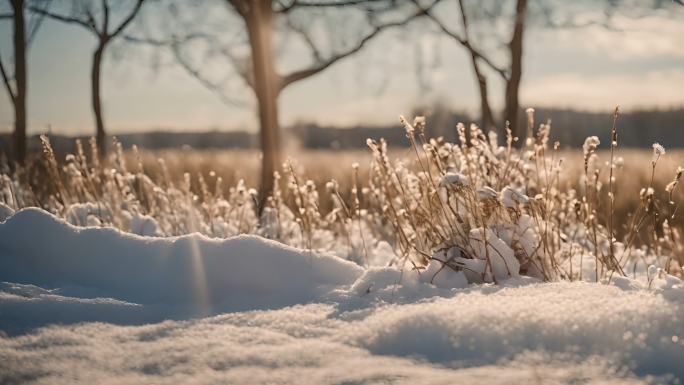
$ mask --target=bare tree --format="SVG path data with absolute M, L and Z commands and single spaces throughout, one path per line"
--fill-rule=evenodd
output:
M 506 44 L 509 52 L 510 64 L 506 69 L 498 66 L 484 53 L 476 47 L 471 38 L 470 34 L 471 23 L 463 0 L 456 0 L 460 16 L 460 23 L 454 22 L 447 23 L 433 13 L 426 12 L 427 16 L 435 22 L 441 31 L 450 36 L 459 44 L 469 52 L 475 77 L 479 87 L 481 120 L 482 127 L 486 130 L 495 129 L 495 122 L 488 95 L 487 79 L 482 67 L 483 65 L 499 74 L 506 84 L 505 99 L 504 121 L 509 121 L 511 130 L 515 133 L 517 128 L 518 98 L 520 84 L 522 73 L 522 46 L 525 16 L 527 5 L 527 0 L 517 0 L 514 26 L 511 40 Z M 458 33 L 453 30 L 453 24 L 460 24 L 462 32 Z M 433 7 L 442 0 L 438 0 L 432 4 Z M 414 0 L 415 4 L 419 4 L 418 0 Z M 489 13 L 489 17 L 495 17 Z
M 504 122 L 508 122 L 511 130 L 514 134 L 519 134 L 518 123 L 519 99 L 519 92 L 522 73 L 523 35 L 525 18 L 527 7 L 527 0 L 517 0 L 514 25 L 512 36 L 508 46 L 510 57 L 510 73 L 504 78 L 506 82 L 504 116 Z
M 641 1 L 619 0 L 610 0 L 598 2 L 572 3 L 547 0 L 475 1 L 455 0 L 460 20 L 445 20 L 444 13 L 437 10 L 426 11 L 426 15 L 433 20 L 441 31 L 451 37 L 470 53 L 475 76 L 479 86 L 483 129 L 493 129 L 495 120 L 490 105 L 485 71 L 498 75 L 505 85 L 504 98 L 503 124 L 509 124 L 514 135 L 528 134 L 519 131 L 519 94 L 522 77 L 522 60 L 524 49 L 524 31 L 530 25 L 548 29 L 571 28 L 579 28 L 596 25 L 609 29 L 615 29 L 611 22 L 613 14 L 619 13 L 632 18 L 638 18 L 651 14 L 652 10 L 668 6 L 667 2 L 660 0 Z M 587 12 L 593 6 L 593 18 L 576 18 L 578 12 Z M 503 34 L 496 33 L 502 23 L 509 29 Z M 437 0 L 429 5 L 432 9 L 439 3 L 449 3 L 448 0 Z M 479 39 L 473 38 L 472 28 L 478 29 L 481 35 Z M 413 0 L 416 5 L 424 3 L 419 0 Z M 683 4 L 680 0 L 676 0 L 676 4 Z M 505 61 L 505 65 L 496 64 Z
M 194 11 L 207 12 L 201 16 L 193 15 L 187 23 L 179 22 L 171 28 L 172 37 L 146 38 L 131 37 L 130 39 L 169 47 L 180 64 L 204 85 L 221 96 L 223 101 L 234 105 L 240 103 L 234 99 L 235 89 L 226 90 L 227 77 L 212 78 L 218 69 L 232 67 L 253 92 L 257 99 L 262 155 L 261 197 L 262 202 L 273 190 L 273 175 L 280 163 L 280 144 L 277 100 L 280 94 L 289 85 L 319 73 L 340 60 L 358 52 L 373 38 L 388 28 L 406 24 L 426 11 L 409 2 L 399 6 L 395 0 L 323 0 L 283 2 L 279 0 L 224 0 L 213 5 L 198 6 L 194 4 L 174 3 L 169 8 L 177 19 L 191 15 Z M 306 64 L 288 71 L 281 71 L 276 55 L 292 48 L 292 43 L 305 50 Z M 215 22 L 215 14 L 222 9 L 220 4 L 229 6 L 228 21 Z M 327 13 L 334 16 L 321 24 L 317 22 L 325 19 Z M 218 60 L 222 60 L 220 65 L 210 67 Z M 278 36 L 274 36 L 274 30 L 279 30 Z
M 112 7 L 121 8 L 125 1 L 107 0 L 71 0 L 68 12 L 63 13 L 58 10 L 50 11 L 46 9 L 32 8 L 34 12 L 62 22 L 82 26 L 97 37 L 97 47 L 93 53 L 91 77 L 91 96 L 96 128 L 96 137 L 100 154 L 104 154 L 106 150 L 105 141 L 106 134 L 101 101 L 101 70 L 103 55 L 107 47 L 132 21 L 138 13 L 145 0 L 135 0 L 134 4 L 128 11 L 115 9 Z M 114 18 L 119 18 L 119 22 L 112 22 Z
M 26 138 L 27 116 L 26 110 L 27 88 L 27 54 L 28 48 L 42 22 L 42 17 L 36 17 L 26 14 L 27 2 L 23 0 L 8 0 L 11 11 L 5 12 L 0 11 L 0 20 L 11 20 L 13 24 L 13 59 L 10 64 L 5 64 L 0 56 L 0 73 L 14 109 L 15 119 L 15 126 L 13 136 L 13 160 L 21 165 L 25 163 L 26 149 Z M 50 4 L 43 1 L 34 4 L 36 9 L 44 9 Z

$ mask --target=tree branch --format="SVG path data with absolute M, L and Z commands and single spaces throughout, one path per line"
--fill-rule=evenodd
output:
M 245 103 L 232 99 L 225 95 L 220 89 L 218 85 L 205 78 L 198 70 L 193 68 L 185 59 L 181 53 L 180 49 L 181 45 L 195 39 L 212 37 L 202 34 L 191 34 L 180 39 L 174 36 L 171 41 L 166 41 L 151 39 L 141 39 L 129 36 L 123 36 L 127 41 L 139 44 L 145 44 L 170 49 L 176 60 L 187 72 L 198 80 L 201 84 L 212 92 L 225 104 L 234 107 L 244 107 Z M 252 86 L 251 82 L 247 81 L 250 86 Z
M 245 66 L 241 63 L 239 59 L 232 54 L 228 48 L 221 49 L 221 51 L 224 55 L 230 59 L 237 72 L 243 79 L 247 85 L 255 91 L 256 91 L 256 86 L 254 82 L 253 76 L 251 76 L 250 70 L 249 66 Z
M 85 11 L 88 18 L 86 21 L 86 24 L 90 25 L 95 32 L 97 33 L 98 30 L 96 20 L 95 18 L 90 11 L 90 9 L 86 8 Z
M 357 52 L 362 49 L 367 42 L 377 35 L 383 30 L 392 27 L 405 25 L 417 17 L 426 14 L 429 9 L 427 10 L 421 10 L 412 16 L 400 22 L 390 23 L 375 27 L 374 31 L 362 39 L 354 48 L 344 53 L 339 54 L 312 68 L 295 72 L 283 77 L 280 86 L 280 91 L 290 84 L 316 74 L 326 69 L 336 62 Z
M 286 13 L 290 11 L 296 4 L 296 1 L 289 5 L 284 5 L 280 0 L 276 0 L 275 3 L 279 5 L 281 8 L 277 10 L 274 9 L 273 12 L 278 13 Z
M 458 0 L 458 4 L 460 9 L 464 30 L 464 38 L 462 39 L 455 38 L 470 51 L 473 63 L 474 70 L 479 82 L 483 82 L 482 81 L 483 76 L 480 71 L 478 61 L 477 59 L 480 58 L 484 61 L 487 62 L 490 67 L 494 68 L 492 64 L 488 62 L 488 60 L 481 55 L 471 46 L 469 42 L 468 29 L 468 20 L 463 3 L 463 0 Z M 497 71 L 507 80 L 504 72 L 500 70 Z
M 14 104 L 16 97 L 16 96 L 12 90 L 10 83 L 10 81 L 5 70 L 2 62 L 2 58 L 0 56 L 0 72 L 2 76 L 3 80 L 5 84 L 11 100 Z
M 32 11 L 62 22 L 69 23 L 77 24 L 82 26 L 92 32 L 98 33 L 94 25 L 82 20 L 75 18 L 64 16 L 46 11 L 35 7 L 28 8 Z
M 303 29 L 296 26 L 291 22 L 289 18 L 287 18 L 287 23 L 290 28 L 299 34 L 300 34 L 307 44 L 311 49 L 317 63 L 318 62 L 322 62 L 323 60 L 319 51 L 313 42 L 310 37 Z
M 29 30 L 28 37 L 26 41 L 26 46 L 28 47 L 34 39 L 41 25 L 45 18 L 45 14 L 38 13 L 38 18 L 32 27 L 30 21 L 29 24 Z M 51 2 L 47 2 L 43 3 L 46 4 L 42 10 L 46 10 L 50 8 L 51 4 Z
M 460 44 L 464 47 L 473 55 L 477 58 L 481 59 L 485 63 L 493 70 L 501 75 L 504 80 L 508 81 L 508 76 L 505 70 L 501 69 L 491 62 L 488 58 L 484 56 L 472 46 L 469 42 L 467 38 L 467 31 L 465 39 L 452 32 L 443 25 L 441 21 L 436 18 L 436 17 L 429 13 L 429 9 L 425 10 L 425 15 L 435 22 L 440 29 L 446 34 L 452 37 Z M 431 7 L 435 5 L 440 0 L 437 0 Z M 412 1 L 418 5 L 416 0 Z M 465 19 L 463 23 L 466 23 Z
M 0 14 L 0 20 L 9 19 L 13 19 L 14 15 L 12 14 Z
M 197 70 L 192 67 L 183 57 L 178 47 L 174 44 L 171 48 L 174 55 L 179 64 L 191 75 L 197 79 L 201 84 L 212 92 L 225 104 L 235 107 L 244 107 L 244 103 L 239 102 L 228 97 L 220 90 L 219 86 L 215 84 L 206 78 Z
M 114 37 L 120 33 L 133 19 L 136 15 L 140 9 L 144 1 L 145 0 L 138 0 L 135 7 L 121 25 L 110 35 L 108 36 L 113 37 Z
M 104 17 L 102 30 L 102 34 L 106 36 L 107 34 L 109 23 L 109 8 L 107 2 L 107 0 L 102 0 L 103 10 Z
M 468 24 L 467 15 L 466 15 L 464 6 L 462 0 L 458 0 L 458 4 L 460 9 L 462 19 L 464 30 L 464 40 L 467 41 L 469 40 L 468 33 Z

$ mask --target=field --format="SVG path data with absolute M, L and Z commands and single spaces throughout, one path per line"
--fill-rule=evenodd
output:
M 76 153 L 57 160 L 45 138 L 45 154 L 27 167 L 3 174 L 0 238 L 0 331 L 0 383 L 63 383 L 84 382 L 137 383 L 447 383 L 458 377 L 465 383 L 678 383 L 684 376 L 684 285 L 681 280 L 684 261 L 679 181 L 684 153 L 654 145 L 653 150 L 614 149 L 589 137 L 583 149 L 558 150 L 548 142 L 548 125 L 519 148 L 472 128 L 467 141 L 465 127 L 459 127 L 460 144 L 428 140 L 421 119 L 405 124 L 409 149 L 387 149 L 382 141 L 369 140 L 368 151 L 288 151 L 274 191 L 260 206 L 258 151 L 130 150 L 115 146 L 106 160 L 79 144 Z
M 186 172 L 193 176 L 193 191 L 200 193 L 196 175 L 202 175 L 211 191 L 215 188 L 216 177 L 221 177 L 226 186 L 235 186 L 240 179 L 244 180 L 246 186 L 256 188 L 258 184 L 260 163 L 260 152 L 249 150 L 158 150 L 152 151 L 142 149 L 137 156 L 130 151 L 125 152 L 127 168 L 137 170 L 139 158 L 144 169 L 155 180 L 160 180 L 162 174 L 158 159 L 164 159 L 171 178 L 178 183 Z M 353 173 L 352 164 L 359 163 L 359 185 L 366 188 L 372 156 L 371 150 L 318 150 L 296 149 L 283 152 L 284 159 L 291 158 L 296 162 L 298 172 L 305 178 L 314 182 L 321 198 L 320 207 L 325 213 L 330 210 L 332 202 L 325 189 L 325 184 L 334 178 L 340 183 L 340 194 L 347 199 L 351 189 Z M 616 173 L 614 214 L 617 222 L 624 225 L 617 228 L 621 234 L 626 227 L 627 220 L 639 205 L 639 191 L 650 183 L 652 172 L 651 162 L 653 155 L 652 149 L 617 148 L 614 157 L 625 159 L 624 166 Z M 569 188 L 582 189 L 580 181 L 583 173 L 583 156 L 580 150 L 567 148 L 558 151 L 557 158 L 563 158 L 561 178 L 561 184 Z M 656 190 L 663 191 L 673 179 L 678 167 L 684 166 L 684 149 L 667 149 L 667 156 L 660 158 L 653 185 Z M 389 148 L 391 160 L 399 160 L 412 167 L 418 167 L 411 149 Z M 597 150 L 599 162 L 607 162 L 610 157 L 610 150 Z M 684 191 L 676 190 L 673 196 L 678 203 L 684 198 Z M 677 216 L 670 222 L 680 225 L 684 224 L 681 216 Z M 607 186 L 608 175 L 603 171 L 600 181 Z

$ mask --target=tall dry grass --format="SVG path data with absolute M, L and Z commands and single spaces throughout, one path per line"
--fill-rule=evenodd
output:
M 235 185 L 242 178 L 247 186 L 257 186 L 260 169 L 259 150 L 198 150 L 194 149 L 172 150 L 140 150 L 140 156 L 145 172 L 155 180 L 160 180 L 162 173 L 157 159 L 164 159 L 171 179 L 178 182 L 182 180 L 185 173 L 203 176 L 210 189 L 214 189 L 217 176 L 221 178 L 227 186 Z M 325 186 L 332 178 L 339 182 L 341 195 L 347 199 L 350 195 L 352 180 L 352 163 L 359 163 L 359 188 L 368 187 L 369 166 L 373 155 L 367 150 L 315 150 L 299 149 L 287 152 L 283 155 L 296 161 L 296 168 L 305 178 L 314 182 L 321 197 L 320 209 L 327 214 L 332 206 L 332 199 L 326 194 Z M 625 162 L 621 169 L 616 171 L 614 188 L 615 192 L 614 215 L 618 235 L 624 235 L 629 218 L 639 205 L 639 191 L 650 183 L 652 150 L 631 148 L 615 149 L 615 158 L 622 158 Z M 558 149 L 557 156 L 563 160 L 561 178 L 561 185 L 565 188 L 582 190 L 583 156 L 579 149 Z M 684 165 L 684 149 L 667 149 L 667 154 L 660 159 L 654 182 L 654 189 L 661 192 L 672 181 L 678 167 Z M 409 167 L 415 168 L 417 164 L 408 149 L 389 147 L 390 159 L 400 159 Z M 138 160 L 131 150 L 124 152 L 127 166 L 132 170 L 136 169 Z M 600 149 L 596 151 L 599 161 L 607 162 L 610 157 L 610 150 Z M 684 191 L 676 189 L 673 195 L 674 201 L 680 202 L 684 200 Z M 672 223 L 679 227 L 684 225 L 684 215 L 675 215 Z M 608 186 L 608 172 L 599 177 L 604 186 Z M 198 178 L 193 178 L 192 191 L 199 192 Z M 602 187 L 601 196 L 607 198 L 607 190 Z M 667 209 L 663 196 L 660 209 Z
M 56 160 L 46 137 L 44 156 L 13 172 L 3 166 L 0 200 L 10 211 L 32 206 L 41 207 L 77 226 L 109 226 L 144 235 L 169 236 L 198 232 L 214 237 L 227 237 L 250 232 L 307 250 L 327 250 L 365 266 L 377 263 L 381 248 L 395 255 L 388 263 L 436 275 L 444 269 L 467 272 L 469 282 L 492 282 L 521 274 L 548 281 L 587 279 L 586 264 L 593 263 L 593 281 L 653 264 L 672 274 L 681 275 L 684 263 L 681 202 L 684 195 L 676 183 L 683 150 L 654 155 L 653 151 L 621 149 L 618 142 L 598 145 L 596 138 L 588 138 L 584 150 L 560 149 L 558 143 L 549 143 L 550 124 L 541 124 L 523 144 L 508 135 L 485 134 L 478 127 L 458 125 L 459 143 L 447 143 L 426 133 L 424 118 L 418 117 L 411 123 L 402 118 L 410 148 L 388 150 L 383 140 L 369 140 L 370 151 L 298 151 L 288 154 L 282 170 L 274 175 L 278 187 L 263 207 L 258 207 L 256 184 L 259 179 L 259 152 L 244 150 L 125 150 L 115 141 L 107 158 L 101 159 L 95 146 L 77 143 L 74 154 Z M 442 266 L 435 272 L 427 267 Z

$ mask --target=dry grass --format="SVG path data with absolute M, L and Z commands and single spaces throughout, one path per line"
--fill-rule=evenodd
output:
M 157 181 L 162 177 L 158 159 L 164 159 L 172 180 L 182 182 L 185 172 L 193 176 L 193 190 L 199 192 L 196 175 L 202 174 L 211 191 L 215 188 L 216 177 L 221 177 L 226 186 L 235 186 L 240 179 L 244 180 L 246 186 L 256 187 L 259 180 L 260 165 L 259 150 L 146 150 L 140 151 L 140 159 L 147 174 Z M 333 179 L 339 181 L 341 195 L 348 199 L 351 190 L 353 170 L 351 164 L 359 163 L 359 183 L 361 188 L 368 187 L 369 170 L 372 153 L 367 150 L 348 150 L 342 151 L 301 149 L 287 152 L 283 155 L 296 161 L 296 170 L 306 179 L 314 181 L 321 197 L 321 209 L 325 214 L 331 209 L 331 199 L 325 192 L 325 184 Z M 621 171 L 616 171 L 614 188 L 615 193 L 614 216 L 618 235 L 624 235 L 630 215 L 634 213 L 639 205 L 639 191 L 650 183 L 652 149 L 615 149 L 615 158 L 621 157 L 626 161 Z M 568 188 L 584 189 L 580 179 L 583 172 L 583 157 L 581 151 L 574 149 L 558 150 L 558 157 L 563 159 L 560 183 Z M 678 167 L 684 166 L 684 149 L 668 149 L 667 154 L 660 159 L 654 182 L 654 190 L 665 191 L 666 185 L 672 181 Z M 414 154 L 408 149 L 390 149 L 390 159 L 400 159 L 412 168 L 417 167 Z M 125 151 L 126 163 L 129 170 L 138 170 L 138 159 L 132 151 Z M 677 226 L 684 226 L 684 210 L 678 210 L 672 223 Z M 599 162 L 609 162 L 610 150 L 597 150 Z M 676 189 L 673 197 L 675 202 L 684 202 L 684 190 Z M 607 197 L 608 173 L 599 177 L 604 186 L 602 196 Z M 664 201 L 661 210 L 668 209 Z
M 185 150 L 140 150 L 140 159 L 145 172 L 157 182 L 162 176 L 158 158 L 164 160 L 172 180 L 181 182 L 186 172 L 193 176 L 193 190 L 198 192 L 197 175 L 202 174 L 210 190 L 214 190 L 217 177 L 221 178 L 226 186 L 235 186 L 241 178 L 248 187 L 257 187 L 260 179 L 260 152 L 255 150 L 201 150 L 187 149 Z M 367 150 L 332 151 L 324 150 L 295 150 L 283 153 L 284 160 L 291 158 L 295 171 L 305 179 L 313 181 L 322 197 L 320 209 L 325 213 L 329 212 L 332 203 L 325 191 L 326 183 L 333 179 L 340 183 L 340 193 L 347 198 L 351 190 L 353 172 L 352 164 L 359 163 L 359 184 L 365 188 L 369 175 L 369 166 L 373 155 Z M 129 170 L 138 170 L 138 158 L 131 150 L 124 153 Z M 406 158 L 408 154 L 406 149 L 398 149 L 391 152 L 398 157 Z M 281 184 L 281 190 L 287 187 L 284 180 Z
M 397 256 L 389 263 L 420 270 L 442 266 L 425 272 L 436 275 L 446 268 L 466 272 L 471 282 L 490 282 L 521 274 L 548 281 L 584 279 L 582 265 L 586 259 L 596 265 L 594 279 L 624 273 L 627 264 L 652 264 L 679 276 L 684 262 L 682 235 L 681 187 L 667 190 L 684 158 L 684 151 L 669 151 L 656 159 L 651 151 L 616 148 L 615 152 L 595 149 L 596 140 L 589 138 L 583 150 L 557 150 L 558 144 L 548 144 L 550 126 L 542 124 L 536 134 L 517 149 L 508 135 L 503 146 L 473 125 L 469 130 L 459 124 L 459 143 L 428 139 L 423 119 L 418 118 L 412 124 L 402 119 L 411 148 L 388 150 L 383 141 L 368 140 L 370 151 L 297 151 L 284 154 L 288 159 L 276 176 L 278 187 L 261 208 L 256 203 L 260 159 L 258 151 L 177 150 L 124 152 L 117 142 L 107 159 L 100 160 L 93 145 L 58 162 L 46 140 L 44 157 L 13 173 L 4 168 L 0 188 L 0 200 L 13 209 L 37 205 L 77 225 L 110 226 L 133 232 L 141 232 L 146 222 L 149 234 L 172 236 L 198 232 L 217 238 L 250 232 L 308 250 L 327 250 L 363 265 L 371 265 L 372 250 L 385 241 Z

